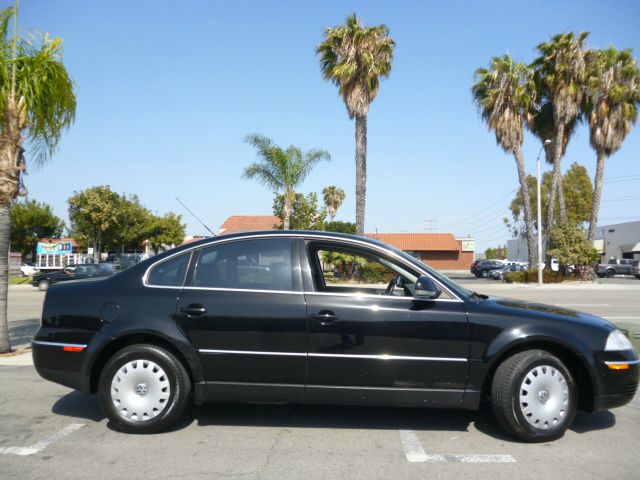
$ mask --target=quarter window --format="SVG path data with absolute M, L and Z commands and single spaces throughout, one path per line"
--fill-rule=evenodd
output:
M 190 258 L 190 253 L 186 253 L 158 264 L 153 267 L 148 277 L 147 284 L 158 286 L 175 286 L 182 287 Z
M 292 291 L 292 258 L 291 240 L 286 238 L 265 239 L 240 241 L 227 243 L 206 248 L 201 251 L 194 277 L 193 286 L 207 288 L 227 288 L 259 290 Z

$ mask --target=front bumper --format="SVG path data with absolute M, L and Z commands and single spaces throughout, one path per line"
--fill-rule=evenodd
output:
M 597 382 L 598 384 L 597 392 L 594 398 L 593 410 L 596 411 L 609 409 L 625 405 L 631 401 L 636 394 L 640 377 L 640 360 L 634 350 L 626 350 L 628 351 L 606 352 L 598 352 L 595 354 Z M 628 367 L 621 369 L 612 369 L 610 366 L 616 367 L 622 365 L 628 365 Z

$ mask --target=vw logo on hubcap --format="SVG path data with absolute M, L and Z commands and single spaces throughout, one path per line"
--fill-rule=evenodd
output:
M 549 394 L 547 390 L 540 390 L 538 393 L 538 399 L 541 404 L 546 404 L 549 398 Z
M 148 388 L 146 384 L 144 383 L 139 383 L 141 384 L 137 384 L 135 388 L 135 393 L 141 396 L 145 396 L 148 392 Z

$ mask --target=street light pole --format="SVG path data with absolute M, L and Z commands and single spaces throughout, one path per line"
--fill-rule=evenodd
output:
M 545 146 L 551 144 L 551 140 L 546 139 L 539 151 L 537 158 L 537 248 L 538 270 L 538 285 L 543 286 L 542 255 L 542 224 L 541 217 L 542 219 L 541 208 L 541 164 L 540 159 L 541 153 Z

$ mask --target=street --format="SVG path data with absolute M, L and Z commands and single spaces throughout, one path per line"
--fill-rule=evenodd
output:
M 190 408 L 185 418 L 167 433 L 144 436 L 122 434 L 109 427 L 96 398 L 42 380 L 32 368 L 29 354 L 0 359 L 0 406 L 0 469 L 4 478 L 63 479 L 79 476 L 95 479 L 132 478 L 274 478 L 450 478 L 463 475 L 473 478 L 505 479 L 510 478 L 575 478 L 578 471 L 581 478 L 637 478 L 640 443 L 640 396 L 624 407 L 591 415 L 579 413 L 572 427 L 561 440 L 545 444 L 523 444 L 503 434 L 488 407 L 478 412 L 387 408 L 337 407 L 332 406 L 212 404 Z M 604 316 L 614 322 L 640 323 L 640 280 L 587 285 L 533 287 L 462 279 L 467 286 L 482 293 L 552 303 Z M 26 344 L 36 327 L 44 295 L 33 288 L 10 288 L 9 310 L 13 344 Z

